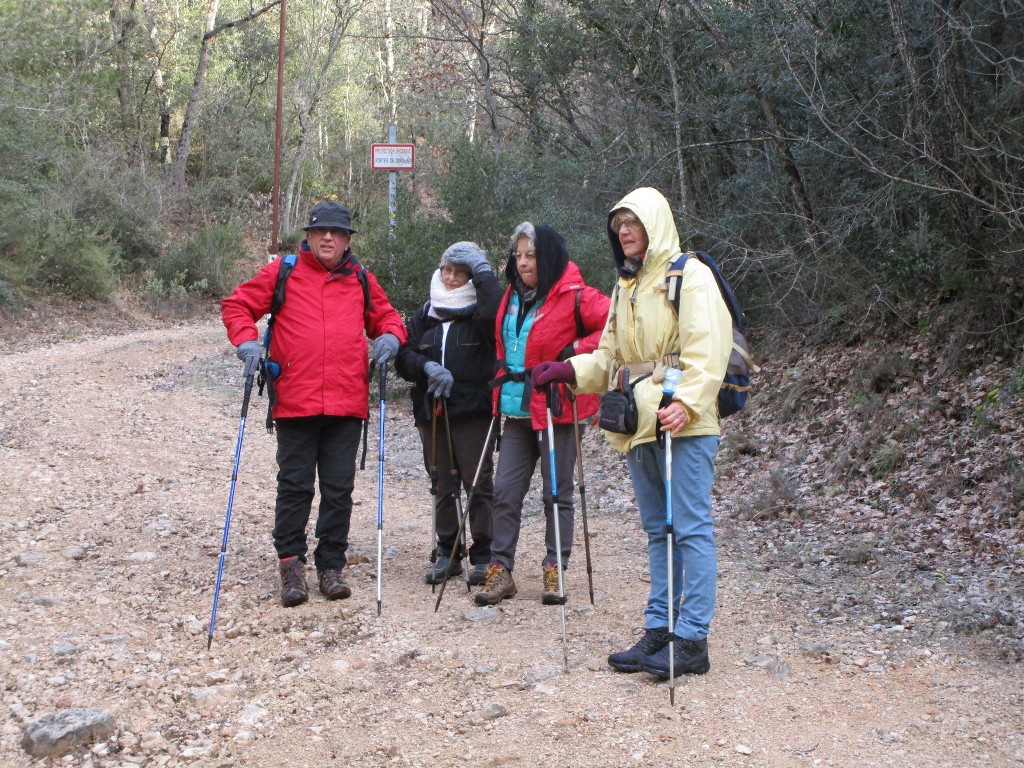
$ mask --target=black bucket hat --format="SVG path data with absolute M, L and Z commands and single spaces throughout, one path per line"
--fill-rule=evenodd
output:
M 351 212 L 346 206 L 335 201 L 325 200 L 315 205 L 310 212 L 309 224 L 303 228 L 304 232 L 314 228 L 338 228 L 346 230 L 351 234 L 357 233 L 351 226 Z

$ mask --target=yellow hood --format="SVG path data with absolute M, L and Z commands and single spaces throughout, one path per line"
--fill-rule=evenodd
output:
M 679 237 L 674 218 L 667 200 L 658 190 L 648 187 L 642 187 L 631 192 L 619 201 L 612 209 L 608 217 L 608 234 L 617 267 L 620 271 L 620 276 L 629 277 L 621 271 L 625 259 L 617 233 L 612 231 L 611 222 L 613 215 L 619 210 L 624 208 L 633 212 L 640 220 L 646 230 L 649 241 L 648 249 L 640 272 L 661 277 L 674 257 L 680 253 Z

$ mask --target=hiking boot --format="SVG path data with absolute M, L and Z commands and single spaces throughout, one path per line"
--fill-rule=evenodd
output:
M 641 663 L 645 658 L 661 650 L 668 644 L 669 634 L 666 628 L 657 628 L 653 629 L 645 629 L 642 637 L 629 649 L 609 655 L 608 660 L 609 665 L 618 671 L 629 673 L 639 672 Z
M 351 589 L 349 585 L 342 580 L 342 569 L 317 569 L 320 592 L 329 600 L 343 599 L 351 596 Z
M 546 605 L 556 605 L 564 603 L 567 598 L 567 592 L 563 595 L 559 595 L 559 576 L 557 563 L 546 563 L 542 565 L 543 571 L 543 584 L 542 603 Z
M 297 555 L 279 560 L 279 570 L 281 581 L 281 602 L 284 607 L 293 607 L 308 601 L 308 589 L 305 574 L 305 565 Z
M 498 604 L 504 599 L 513 597 L 517 591 L 511 572 L 500 563 L 493 562 L 488 565 L 483 589 L 474 596 L 476 604 L 485 606 Z
M 478 563 L 473 565 L 469 572 L 467 581 L 470 586 L 480 586 L 485 584 L 489 565 L 488 563 Z
M 672 673 L 677 677 L 683 674 L 705 674 L 710 668 L 710 664 L 706 639 L 700 640 L 689 640 L 676 637 L 672 644 L 674 648 Z M 653 674 L 662 679 L 669 679 L 669 646 L 667 642 L 662 649 L 653 654 L 646 656 L 640 663 L 640 670 Z
M 461 560 L 450 560 L 448 555 L 444 554 L 438 553 L 435 561 L 425 575 L 425 583 L 434 585 L 443 583 L 449 579 L 462 574 L 463 570 Z

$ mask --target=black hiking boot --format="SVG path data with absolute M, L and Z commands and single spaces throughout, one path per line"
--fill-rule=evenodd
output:
M 639 672 L 641 663 L 645 658 L 659 651 L 667 645 L 669 640 L 669 634 L 666 628 L 658 628 L 654 629 L 645 629 L 642 637 L 632 647 L 627 650 L 611 654 L 608 658 L 608 664 L 618 671 L 629 673 Z
M 468 575 L 467 581 L 470 586 L 480 586 L 485 584 L 489 565 L 487 562 L 473 564 Z
M 320 592 L 329 600 L 334 600 L 347 598 L 351 596 L 351 589 L 349 585 L 342 580 L 342 569 L 317 569 Z
M 685 674 L 705 674 L 710 668 L 710 664 L 706 639 L 698 640 L 683 639 L 676 637 L 671 645 L 674 649 L 672 674 L 676 677 Z M 657 652 L 646 657 L 640 662 L 640 669 L 665 680 L 669 679 L 670 675 L 669 664 L 669 646 L 666 642 L 666 646 Z
M 435 561 L 425 575 L 425 583 L 434 585 L 443 583 L 449 579 L 462 574 L 463 570 L 461 560 L 450 560 L 447 554 L 438 553 Z
M 308 601 L 308 588 L 305 575 L 305 565 L 297 555 L 279 560 L 279 570 L 281 581 L 281 602 L 284 607 L 293 607 Z

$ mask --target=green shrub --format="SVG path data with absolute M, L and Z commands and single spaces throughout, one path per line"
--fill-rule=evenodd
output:
M 108 248 L 95 239 L 85 238 L 73 245 L 69 243 L 53 249 L 49 252 L 45 269 L 47 284 L 56 291 L 79 300 L 92 299 L 101 300 L 108 297 L 116 285 L 116 278 L 110 261 Z
M 10 283 L 4 279 L 0 279 L 0 312 L 16 310 L 20 307 L 21 303 L 20 298 Z
M 81 223 L 101 233 L 110 241 L 116 244 L 120 252 L 119 266 L 126 272 L 134 273 L 141 271 L 159 257 L 162 249 L 163 236 L 158 226 L 155 211 L 142 200 L 133 196 L 118 195 L 111 185 L 97 182 L 78 190 L 79 198 L 74 204 L 74 216 Z
M 140 292 L 150 313 L 158 317 L 181 318 L 191 316 L 202 303 L 201 295 L 208 293 L 205 281 L 187 284 L 184 273 L 173 275 L 167 280 L 160 278 L 150 269 L 143 273 L 143 281 L 140 287 Z
M 201 230 L 188 239 L 171 248 L 167 255 L 156 263 L 153 274 L 166 285 L 179 285 L 189 292 L 215 297 L 223 296 L 230 292 L 239 282 L 238 265 L 244 254 L 241 227 L 236 223 L 217 225 Z

